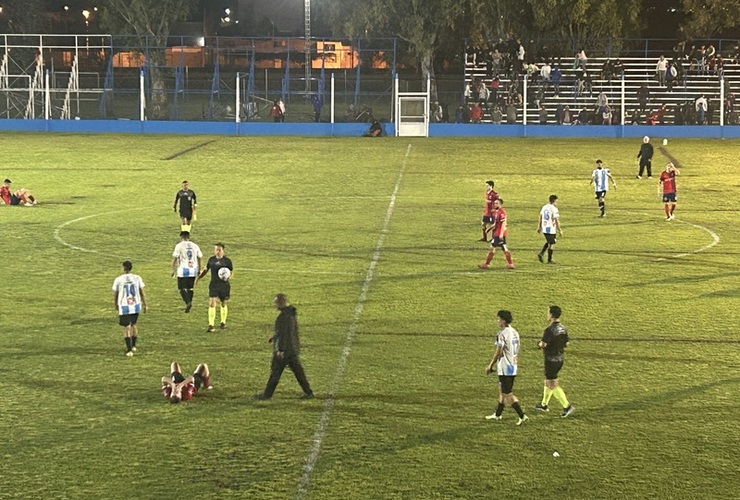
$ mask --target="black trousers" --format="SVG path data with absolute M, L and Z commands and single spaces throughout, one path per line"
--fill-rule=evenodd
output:
M 290 368 L 305 394 L 313 394 L 298 355 L 284 355 L 280 357 L 273 353 L 271 365 L 271 373 L 264 392 L 264 397 L 271 398 L 280 380 L 282 374 L 286 366 Z

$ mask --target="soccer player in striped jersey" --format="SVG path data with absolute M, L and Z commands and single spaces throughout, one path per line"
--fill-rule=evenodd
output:
M 493 257 L 498 246 L 503 249 L 508 269 L 514 269 L 512 258 L 506 242 L 506 238 L 508 231 L 506 210 L 503 207 L 503 199 L 497 198 L 493 203 L 494 210 L 492 216 L 493 226 L 492 230 L 493 234 L 488 255 L 484 264 L 477 266 L 482 269 L 489 269 Z
M 189 313 L 192 307 L 195 280 L 202 266 L 202 260 L 203 256 L 199 246 L 190 240 L 190 234 L 187 230 L 180 233 L 181 240 L 175 247 L 172 255 L 173 259 L 171 265 L 172 270 L 170 275 L 174 276 L 177 272 L 177 282 L 179 291 L 182 298 L 186 305 L 185 309 L 185 313 Z
M 494 181 L 490 180 L 486 182 L 484 213 L 482 219 L 482 237 L 480 241 L 488 241 L 488 233 L 492 228 L 493 222 L 492 218 L 493 214 L 493 202 L 498 198 L 498 194 L 494 190 Z
M 119 325 L 123 327 L 124 338 L 127 350 L 126 355 L 131 357 L 136 350 L 136 344 L 138 332 L 137 321 L 140 312 L 147 312 L 146 298 L 144 292 L 144 283 L 141 277 L 132 273 L 132 264 L 129 260 L 122 263 L 123 274 L 115 279 L 112 288 L 113 291 L 114 305 L 119 315 Z
M 505 404 L 509 405 L 515 410 L 519 417 L 517 425 L 521 425 L 530 419 L 524 413 L 518 399 L 513 393 L 514 380 L 518 371 L 518 354 L 520 346 L 519 334 L 510 324 L 514 321 L 511 312 L 506 310 L 500 310 L 497 314 L 497 321 L 500 329 L 495 343 L 496 349 L 494 356 L 486 369 L 486 374 L 493 373 L 495 364 L 499 379 L 499 393 L 498 404 L 494 413 L 486 416 L 486 420 L 501 420 Z
M 596 168 L 593 170 L 590 183 L 594 185 L 595 192 L 595 196 L 597 200 L 600 211 L 600 217 L 605 217 L 605 202 L 604 200 L 608 190 L 608 183 L 610 180 L 615 190 L 617 188 L 616 184 L 608 168 L 604 168 L 602 160 L 598 159 L 596 161 Z
M 667 221 L 670 221 L 674 219 L 674 213 L 676 206 L 677 199 L 676 194 L 677 191 L 675 177 L 681 173 L 678 170 L 672 162 L 670 162 L 665 166 L 665 171 L 661 173 L 659 180 L 659 196 L 662 189 L 662 198 Z
M 543 262 L 543 256 L 546 250 L 548 254 L 548 264 L 553 264 L 552 258 L 554 247 L 557 242 L 556 235 L 559 234 L 562 236 L 562 231 L 559 220 L 559 212 L 556 206 L 558 198 L 555 194 L 549 196 L 549 203 L 543 206 L 540 212 L 538 223 L 537 232 L 544 235 L 546 242 L 541 251 L 537 255 L 540 262 Z

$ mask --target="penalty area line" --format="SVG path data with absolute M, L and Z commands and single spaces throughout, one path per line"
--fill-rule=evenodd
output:
M 311 449 L 307 458 L 295 498 L 301 499 L 305 497 L 308 492 L 310 479 L 321 449 L 322 442 L 326 434 L 329 421 L 335 405 L 335 397 L 341 383 L 357 329 L 381 253 L 394 209 L 396 200 L 405 172 L 412 145 L 408 144 L 402 163 L 387 209 L 382 227 L 355 307 L 352 319 L 331 385 L 328 399 L 324 401 L 323 410 L 316 427 L 312 442 Z
M 698 254 L 712 248 L 720 243 L 720 238 L 718 234 L 706 227 L 696 224 L 685 221 L 679 219 L 675 222 L 683 223 L 706 232 L 712 237 L 712 242 L 702 247 L 692 251 L 673 255 L 667 258 L 661 258 L 657 261 L 664 261 L 670 259 L 677 259 L 688 256 Z

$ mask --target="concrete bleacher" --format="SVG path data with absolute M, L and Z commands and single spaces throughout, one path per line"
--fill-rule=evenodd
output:
M 633 114 L 638 108 L 638 89 L 644 84 L 648 85 L 650 96 L 646 112 L 656 110 L 665 102 L 667 110 L 662 121 L 666 124 L 673 124 L 678 106 L 689 101 L 693 103 L 703 94 L 708 100 L 713 111 L 710 117 L 711 123 L 719 125 L 720 105 L 720 80 L 717 74 L 699 74 L 689 71 L 689 62 L 683 64 L 684 78 L 679 75 L 671 92 L 664 86 L 659 86 L 655 70 L 658 58 L 650 59 L 632 57 L 619 58 L 624 67 L 625 107 L 628 125 Z M 593 111 L 596 107 L 597 96 L 602 91 L 606 94 L 615 117 L 615 123 L 619 123 L 619 112 L 621 104 L 622 80 L 618 77 L 608 80 L 601 79 L 602 67 L 607 58 L 589 58 L 586 67 L 592 81 L 592 92 L 576 99 L 574 94 L 577 70 L 573 68 L 573 58 L 562 59 L 560 66 L 562 76 L 559 95 L 555 96 L 551 84 L 545 93 L 543 101 L 548 112 L 548 124 L 557 124 L 556 111 L 558 105 L 567 106 L 576 117 L 583 108 Z M 724 68 L 725 94 L 731 89 L 736 93 L 740 90 L 740 64 L 725 59 Z M 477 64 L 467 61 L 465 71 L 465 84 L 471 83 L 474 79 L 489 86 L 492 78 L 488 76 L 485 64 Z M 532 102 L 532 96 L 537 92 L 539 84 L 535 81 L 528 84 L 527 124 L 539 124 L 539 110 Z M 483 122 L 491 122 L 492 103 L 485 107 Z M 505 93 L 512 80 L 501 78 L 500 94 Z M 523 123 L 524 106 L 517 106 L 517 123 Z M 645 123 L 645 112 L 639 120 L 640 125 Z M 506 122 L 505 111 L 502 123 Z M 536 65 L 541 68 L 543 62 Z M 613 63 L 615 58 L 609 58 Z M 475 97 L 469 101 L 476 101 Z M 539 79 L 538 72 L 535 77 Z

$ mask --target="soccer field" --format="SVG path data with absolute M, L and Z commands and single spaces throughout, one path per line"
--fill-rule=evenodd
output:
M 667 159 L 656 149 L 653 179 L 635 179 L 640 140 L 472 139 L 361 139 L 1 134 L 2 176 L 33 190 L 40 202 L 36 207 L 0 207 L 0 269 L 5 287 L 0 308 L 0 366 L 5 376 L 0 403 L 0 498 L 176 499 L 217 498 L 315 499 L 490 498 L 736 498 L 740 475 L 737 468 L 740 343 L 736 330 L 740 294 L 737 163 L 740 141 L 672 140 L 666 149 L 680 166 L 676 220 L 666 222 L 656 180 Z M 199 206 L 191 236 L 208 258 L 219 240 L 234 263 L 228 329 L 207 334 L 207 286 L 196 286 L 194 311 L 187 315 L 169 270 L 180 222 L 171 205 L 183 178 L 197 194 Z M 303 348 L 301 357 L 317 399 L 300 401 L 301 389 L 287 369 L 272 401 L 253 401 L 269 376 L 274 294 L 284 291 L 298 310 Z M 492 355 L 496 310 L 510 309 L 523 342 L 514 390 L 531 420 L 520 428 L 508 406 L 500 423 L 484 420 L 497 403 L 497 380 L 483 372 Z M 558 410 L 534 414 L 543 386 L 542 355 L 536 345 L 546 325 L 548 305 L 560 304 L 571 339 L 559 381 L 578 411 L 565 420 Z M 139 354 L 127 358 L 110 288 L 126 258 L 145 282 L 150 311 L 139 318 Z M 477 269 L 488 249 L 479 239 L 484 186 L 492 178 L 507 210 L 515 270 L 507 270 L 499 250 L 489 271 Z M 178 405 L 168 404 L 158 389 L 173 360 L 189 371 L 202 361 L 211 367 L 214 388 Z M 536 231 L 539 208 L 557 193 L 564 236 L 558 240 L 553 266 L 541 265 L 536 256 L 544 241 Z M 619 186 L 608 193 L 606 218 L 600 218 L 589 181 L 596 157 L 603 159 Z

